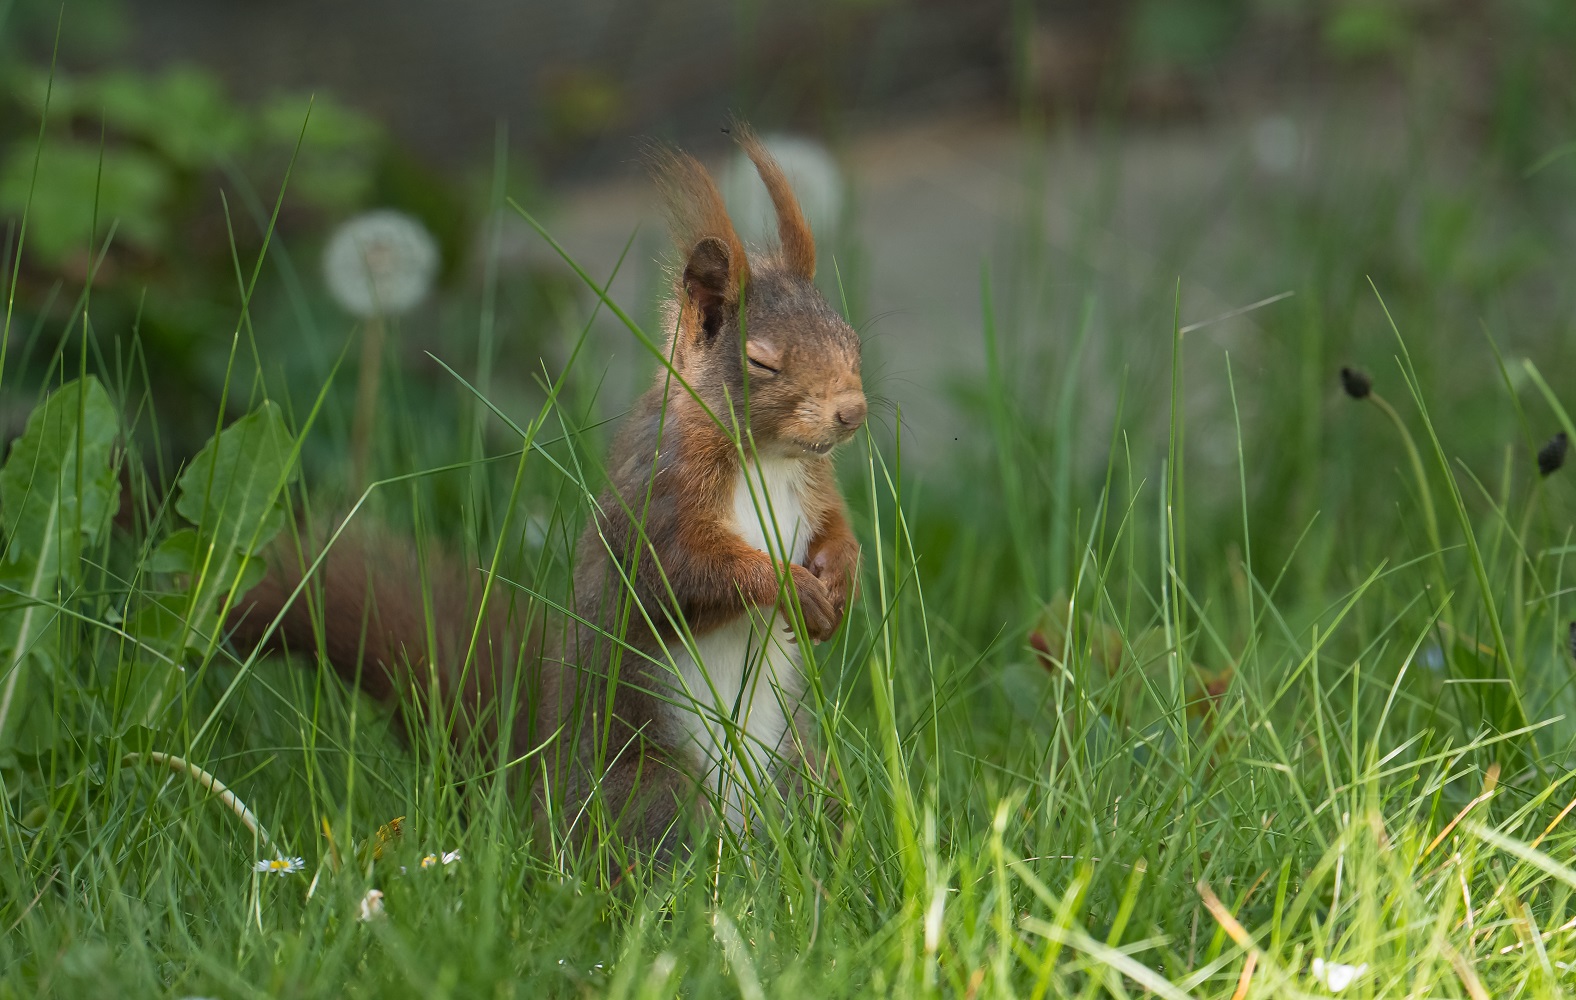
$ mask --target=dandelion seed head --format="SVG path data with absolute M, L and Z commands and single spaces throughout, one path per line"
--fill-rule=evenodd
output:
M 1291 118 L 1283 115 L 1271 115 L 1260 119 L 1252 128 L 1251 145 L 1254 159 L 1264 171 L 1275 174 L 1287 174 L 1294 170 L 1302 158 L 1304 143 L 1297 125 Z
M 384 209 L 361 214 L 338 227 L 330 238 L 323 255 L 323 273 L 329 291 L 343 309 L 361 318 L 396 316 L 408 312 L 424 300 L 432 287 L 440 259 L 436 241 L 421 223 L 413 217 L 394 210 Z

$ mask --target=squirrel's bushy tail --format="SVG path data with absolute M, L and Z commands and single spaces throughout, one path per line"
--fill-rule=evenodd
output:
M 525 623 L 526 609 L 504 582 L 495 582 L 485 613 L 480 613 L 485 575 L 479 571 L 467 573 L 453 557 L 436 549 L 420 550 L 408 540 L 362 530 L 344 532 L 328 545 L 283 539 L 267 550 L 265 579 L 242 597 L 227 623 L 233 643 L 246 652 L 260 644 L 326 660 L 345 680 L 381 700 L 396 703 L 411 725 L 424 721 L 453 723 L 453 737 L 461 746 L 473 735 L 496 740 L 505 721 L 521 715 L 529 694 L 513 682 L 537 659 L 536 637 Z M 522 742 L 528 733 L 512 732 L 510 743 Z

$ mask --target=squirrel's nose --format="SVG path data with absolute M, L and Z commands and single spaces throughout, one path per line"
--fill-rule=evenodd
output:
M 836 409 L 836 417 L 840 425 L 847 429 L 852 430 L 858 428 L 865 420 L 867 413 L 867 405 L 863 397 L 842 402 Z

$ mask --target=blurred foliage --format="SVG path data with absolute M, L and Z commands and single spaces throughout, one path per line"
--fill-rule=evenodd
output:
M 0 66 L 14 66 L 29 52 L 48 51 L 58 42 L 60 56 L 67 59 L 100 57 L 116 49 L 126 38 L 128 21 L 124 0 L 74 0 L 69 6 L 69 17 L 61 3 L 44 0 L 0 0 Z
M 1323 16 L 1322 40 L 1332 53 L 1345 58 L 1357 58 L 1392 55 L 1402 52 L 1415 37 L 1416 29 L 1403 8 L 1398 5 L 1361 0 L 1337 5 Z
M 170 426 L 183 427 L 188 409 L 206 407 L 219 393 L 241 304 L 241 285 L 266 231 L 278 190 L 288 188 L 275 233 L 315 241 L 328 225 L 370 205 L 399 205 L 428 221 L 452 262 L 468 237 L 466 215 L 445 183 L 392 144 L 383 128 L 366 116 L 324 95 L 275 93 L 255 103 L 236 102 L 211 72 L 186 65 L 149 72 L 119 70 L 82 74 L 13 62 L 0 72 L 0 208 L 0 232 L 6 235 L 6 282 L 15 263 L 18 293 L 11 357 L 24 371 L 51 364 L 51 343 L 74 326 L 90 321 L 103 350 L 119 365 L 147 363 L 157 405 Z M 78 293 L 92 275 L 92 318 L 84 321 Z M 301 323 L 302 284 L 291 307 Z M 180 455 L 200 442 L 172 441 Z
M 67 382 L 36 408 L 0 466 L 0 630 L 0 766 L 7 768 L 8 795 L 35 802 L 49 793 L 51 755 L 64 747 L 132 740 L 175 729 L 190 681 L 201 676 L 219 649 L 226 613 L 263 575 L 259 553 L 285 524 L 283 492 L 296 476 L 295 444 L 275 404 L 266 403 L 213 436 L 178 482 L 162 541 L 138 551 L 135 593 L 118 591 L 125 578 L 111 572 L 110 528 L 121 502 L 124 453 L 117 444 L 122 432 L 116 406 L 97 378 Z M 96 649 L 92 634 L 92 622 L 110 622 L 127 641 Z
M 1570 129 L 1576 84 L 1576 6 L 1564 0 L 1511 0 L 1490 4 L 1466 0 L 1117 0 L 1100 4 L 1066 0 L 1028 0 L 1034 11 L 1026 37 L 1017 38 L 1029 65 L 1028 96 L 1049 105 L 1100 109 L 1101 113 L 1145 117 L 1203 113 L 1212 105 L 1251 95 L 1273 79 L 1277 87 L 1337 89 L 1351 85 L 1371 86 L 1378 78 L 1401 84 L 1411 97 L 1488 122 L 1490 137 L 1521 169 L 1549 148 L 1551 136 Z M 1021 16 L 1015 34 L 1024 35 Z
M 1135 64 L 1142 67 L 1178 65 L 1190 69 L 1206 67 L 1221 59 L 1237 35 L 1247 14 L 1246 5 L 1238 0 L 1148 0 L 1137 5 L 1132 17 L 1130 42 Z
M 80 78 L 29 68 L 11 72 L 7 84 L 26 125 L 42 132 L 38 143 L 12 142 L 0 164 L 0 212 L 17 221 L 27 214 L 26 261 L 45 271 L 82 271 L 90 246 L 97 252 L 113 226 L 112 262 L 149 278 L 193 249 L 208 256 L 228 242 L 224 227 L 197 224 L 219 206 L 211 196 L 217 172 L 243 178 L 261 190 L 267 181 L 282 182 L 299 140 L 300 151 L 291 174 L 292 200 L 310 211 L 341 212 L 358 206 L 370 193 L 381 131 L 369 118 L 318 97 L 280 95 L 255 108 L 233 103 L 210 73 L 190 67 L 175 67 L 154 75 L 120 71 Z M 205 232 L 223 241 L 218 248 L 199 238 Z
M 248 275 L 299 139 L 301 144 L 278 225 L 278 280 L 264 286 L 250 313 L 257 330 L 291 342 L 278 365 L 284 382 L 320 381 L 350 329 L 324 300 L 308 254 L 328 227 L 365 207 L 398 207 L 418 217 L 440 241 L 446 284 L 461 279 L 480 240 L 464 197 L 493 182 L 486 166 L 461 179 L 440 175 L 378 123 L 328 95 L 272 94 L 254 101 L 237 100 L 210 70 L 179 66 L 150 71 L 119 68 L 129 38 L 124 0 L 79 0 L 66 11 L 38 0 L 0 0 L 0 251 L 28 218 L 11 347 L 11 385 L 36 385 L 62 335 L 81 326 L 81 289 L 93 274 L 91 323 L 107 369 L 139 363 L 109 354 L 134 340 L 147 357 L 162 427 L 180 428 L 217 398 L 241 306 L 237 274 Z M 1206 113 L 1238 99 L 1277 101 L 1257 93 L 1269 78 L 1310 89 L 1387 86 L 1455 130 L 1516 177 L 1576 137 L 1576 5 L 1564 0 L 1433 0 L 1017 0 L 1001 7 L 993 50 L 957 58 L 1000 60 L 988 70 L 1003 76 L 1013 41 L 1031 50 L 1027 95 L 1049 104 L 1074 103 L 1118 118 Z M 872 61 L 873 27 L 882 18 L 918 20 L 965 9 L 964 0 L 829 0 L 801 11 L 792 46 L 761 10 L 742 10 L 735 28 L 745 50 L 736 102 L 778 111 L 814 104 L 834 132 L 837 115 L 861 99 L 839 74 L 843 61 Z M 1418 256 L 1367 225 L 1371 213 L 1341 204 L 1363 193 L 1331 190 L 1306 206 L 1310 225 L 1351 227 L 1340 247 L 1382 282 L 1448 281 L 1456 288 L 1491 288 L 1525 260 L 1520 248 L 1494 257 L 1481 250 L 1480 235 L 1500 216 L 1457 191 L 1428 192 L 1416 214 Z M 659 79 L 645 90 L 615 53 L 596 51 L 533 67 L 545 96 L 531 135 L 529 156 L 549 158 L 543 149 L 591 144 L 611 133 L 664 132 L 684 96 Z M 532 370 L 542 344 L 529 334 L 569 313 L 581 290 L 553 286 L 519 257 L 485 309 L 500 331 L 498 351 L 519 350 L 519 370 Z M 434 340 L 474 318 L 450 301 L 411 322 L 410 339 Z M 499 186 L 520 198 L 531 163 L 512 150 Z M 0 434 L 20 430 L 21 401 L 0 405 Z M 786 76 L 762 69 L 775 44 Z M 202 440 L 178 442 L 176 454 L 191 454 Z M 59 27 L 59 68 L 48 70 Z M 11 280 L 8 252 L 0 278 Z

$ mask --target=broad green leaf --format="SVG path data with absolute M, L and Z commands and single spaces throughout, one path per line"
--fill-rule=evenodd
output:
M 14 143 L 0 163 L 0 213 L 29 213 L 28 251 L 49 268 L 59 267 L 76 255 L 97 250 L 96 242 L 105 239 L 111 222 L 115 223 L 115 245 L 147 252 L 161 252 L 168 244 L 167 206 L 175 187 L 170 171 L 149 153 L 130 147 L 101 148 L 97 142 L 80 142 L 49 137 L 37 154 L 37 179 L 34 183 L 35 146 L 31 143 Z
M 249 128 L 248 117 L 229 102 L 219 81 L 206 72 L 189 67 L 175 67 L 156 77 L 134 72 L 112 72 L 98 79 L 89 91 L 102 102 L 102 113 L 111 126 L 152 144 L 173 161 L 187 168 L 201 169 L 245 149 Z
M 275 404 L 267 402 L 211 439 L 177 480 L 175 510 L 192 525 L 170 535 L 144 560 L 146 572 L 174 575 L 179 589 L 146 600 L 128 615 L 125 628 L 139 646 L 120 666 L 115 677 L 115 731 L 138 726 L 158 729 L 168 707 L 176 702 L 186 675 L 183 667 L 188 649 L 201 656 L 215 648 L 222 633 L 225 602 L 232 594 L 238 597 L 263 579 L 264 567 L 257 554 L 284 524 L 283 490 L 295 477 L 293 441 Z
M 150 558 L 150 570 L 180 573 L 188 580 L 188 596 L 184 611 L 186 644 L 206 649 L 217 639 L 223 602 L 233 589 L 237 597 L 261 579 L 262 566 L 254 557 L 284 526 L 283 488 L 294 479 L 293 442 L 276 404 L 267 401 L 259 409 L 233 423 L 208 443 L 177 481 L 176 511 L 196 528 L 171 535 Z
M 117 710 L 114 731 L 117 735 L 133 727 L 159 729 L 167 709 L 178 702 L 185 679 L 185 669 L 177 662 L 160 659 L 146 653 L 140 653 L 122 663 L 116 674 L 115 706 Z
M 9 565 L 40 566 L 40 572 L 51 577 L 62 572 L 73 580 L 83 546 L 93 544 L 108 526 L 120 502 L 112 453 L 118 430 L 117 413 L 101 385 L 89 376 L 85 396 L 80 382 L 68 383 L 49 397 L 31 416 L 21 437 L 14 443 L 0 475 L 0 526 L 6 538 L 3 561 Z
M 198 546 L 198 537 L 196 529 L 188 528 L 176 532 L 165 539 L 148 558 L 144 565 L 148 571 L 162 573 L 193 573 L 197 566 L 196 557 Z
M 74 703 L 77 685 L 62 682 L 61 658 L 64 628 L 62 618 L 50 607 L 29 604 L 36 612 L 28 619 L 26 635 L 19 646 L 0 652 L 0 699 L 5 704 L 6 725 L 0 736 L 0 747 L 31 753 L 42 752 L 54 744 L 60 734 L 55 701 L 57 694 Z M 16 594 L 9 581 L 0 579 L 0 584 L 9 588 L 0 594 L 0 604 L 9 605 Z M 19 615 L 12 616 L 9 625 L 0 614 L 0 627 L 16 638 Z
M 116 412 L 101 384 L 91 378 L 61 387 L 33 412 L 22 436 L 13 445 L 0 476 L 0 527 L 4 532 L 4 548 L 0 552 L 0 576 L 5 582 L 0 598 L 0 690 L 0 746 L 10 742 L 13 719 L 18 718 L 24 670 L 58 648 L 57 638 L 50 634 L 58 617 L 52 609 L 80 580 L 83 549 L 96 543 L 108 528 L 120 500 L 114 464 L 114 444 L 118 431 Z
M 209 567 L 205 577 L 214 585 L 203 587 L 203 598 L 194 606 L 192 599 L 193 585 L 204 571 L 207 547 L 200 549 L 196 530 L 186 529 L 171 536 L 150 555 L 143 567 L 150 572 L 178 574 L 187 585 L 187 591 L 151 600 L 133 613 L 126 629 L 139 640 L 173 657 L 181 643 L 200 650 L 206 648 L 222 629 L 222 622 L 218 613 L 222 599 L 236 578 L 232 568 L 236 560 L 225 560 L 223 553 L 215 552 L 217 568 Z M 266 571 L 262 559 L 246 560 L 235 589 L 237 598 L 261 581 Z
M 127 620 L 125 628 L 138 642 L 168 655 L 175 652 L 189 630 L 187 620 L 188 595 L 183 593 L 150 597 L 135 610 Z M 194 622 L 189 629 L 201 629 Z
M 207 548 L 203 546 L 196 530 L 188 528 L 175 532 L 156 548 L 145 563 L 145 568 L 152 572 L 194 575 L 202 570 Z M 243 572 L 238 593 L 244 592 L 259 583 L 266 572 L 260 560 L 250 560 Z M 274 517 L 271 512 L 263 523 L 266 534 L 260 536 L 257 544 L 260 548 L 277 533 L 279 527 L 268 522 Z
M 276 404 L 270 401 L 226 428 L 206 445 L 178 480 L 177 512 L 197 527 L 201 536 L 235 552 L 253 552 L 283 525 L 283 510 L 280 501 L 283 487 L 296 478 L 292 458 L 293 441 Z
M 137 608 L 126 623 L 126 631 L 137 639 L 137 646 L 126 651 L 116 669 L 114 679 L 114 731 L 117 735 L 137 726 L 159 729 L 166 709 L 176 703 L 186 676 L 180 655 L 183 647 L 202 646 L 214 632 L 218 621 L 200 623 L 190 620 L 187 614 L 189 598 L 185 592 L 152 598 Z
M 225 156 L 234 156 L 247 148 L 253 115 L 230 102 L 221 83 L 211 73 L 188 66 L 175 66 L 157 75 L 131 71 L 112 71 L 99 76 L 77 78 L 37 71 L 22 73 L 16 96 L 32 115 L 43 116 L 47 93 L 49 117 L 57 121 L 78 117 L 104 121 L 111 132 L 155 149 L 177 165 L 200 170 Z

